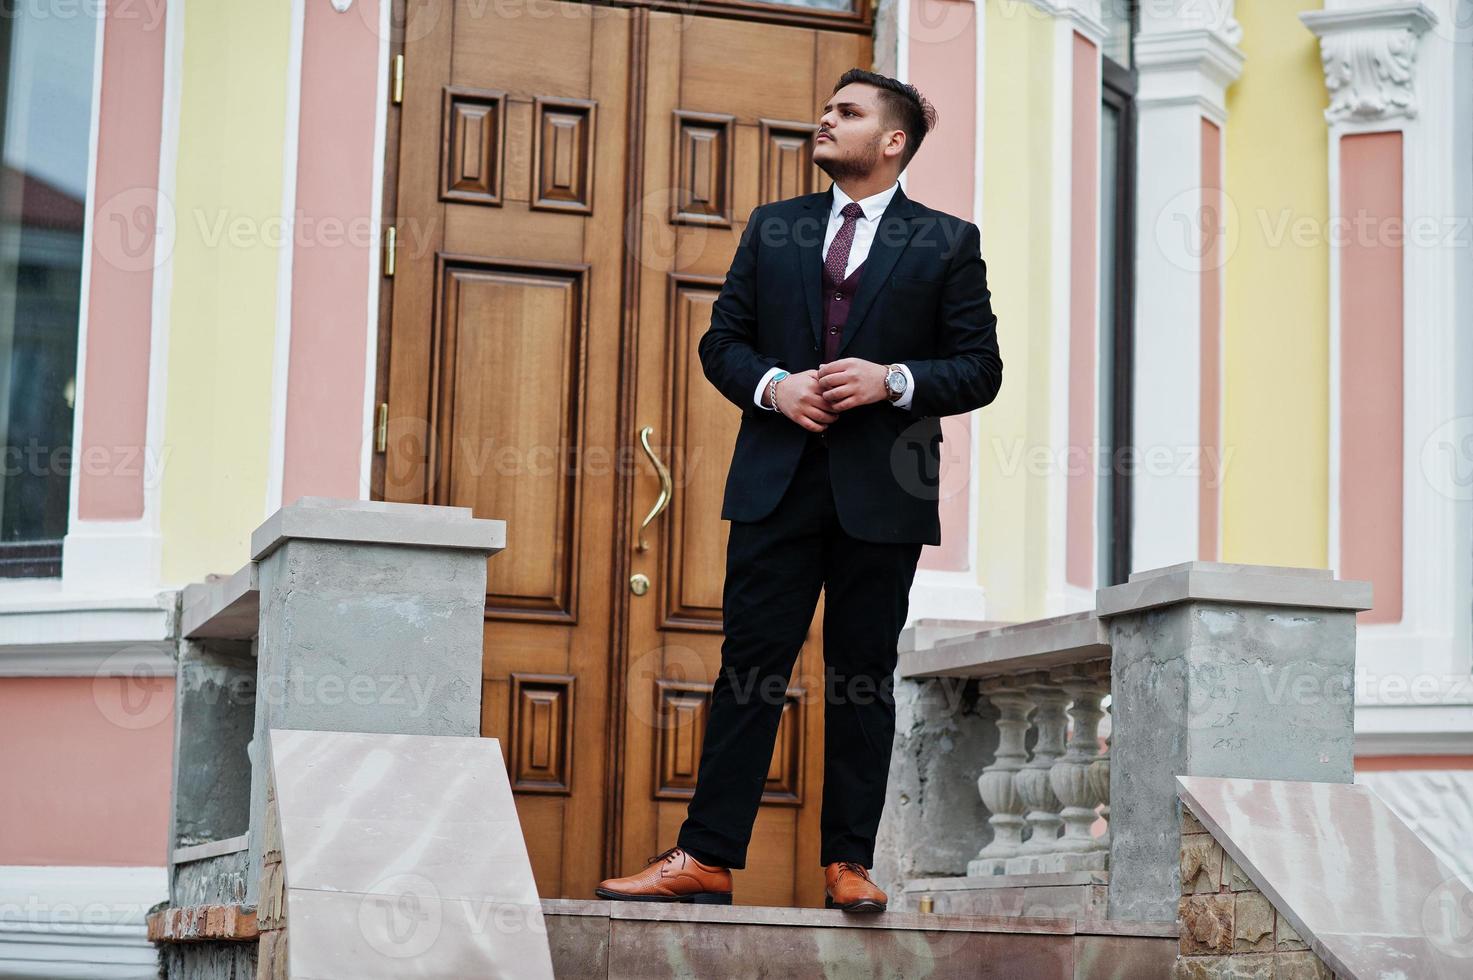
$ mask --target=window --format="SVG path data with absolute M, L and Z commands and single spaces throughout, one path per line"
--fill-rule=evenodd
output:
M 1109 28 L 1102 64 L 1100 263 L 1099 331 L 1100 373 L 1099 437 L 1101 458 L 1111 464 L 1099 468 L 1097 495 L 1099 535 L 1097 578 L 1102 587 L 1127 581 L 1131 565 L 1133 420 L 1132 411 L 1133 373 L 1135 122 L 1136 73 L 1128 63 L 1137 13 L 1135 0 L 1104 0 L 1105 21 Z M 1112 52 L 1120 53 L 1128 62 L 1119 62 Z
M 6 448 L 0 475 L 0 577 L 60 575 L 61 540 L 67 529 L 88 163 L 97 20 L 82 5 L 66 13 L 44 5 L 20 4 L 0 19 L 0 231 L 0 428 Z

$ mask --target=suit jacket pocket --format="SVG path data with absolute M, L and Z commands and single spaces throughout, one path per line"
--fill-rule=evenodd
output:
M 892 275 L 888 281 L 887 296 L 887 306 L 892 315 L 903 320 L 910 327 L 922 327 L 924 332 L 919 336 L 929 338 L 924 342 L 928 347 L 933 334 L 943 284 L 939 281 L 898 275 Z M 919 339 L 913 329 L 909 335 L 914 339 Z
M 901 275 L 892 275 L 890 281 L 899 288 L 934 289 L 939 289 L 943 280 Z

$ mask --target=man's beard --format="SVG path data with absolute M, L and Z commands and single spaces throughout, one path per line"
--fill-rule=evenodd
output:
M 814 161 L 816 165 L 835 181 L 861 179 L 870 175 L 876 167 L 881 157 L 881 142 L 877 139 L 844 159 L 834 158 Z

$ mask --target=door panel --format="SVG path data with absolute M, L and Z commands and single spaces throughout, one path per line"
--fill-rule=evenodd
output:
M 404 102 L 400 117 L 398 260 L 394 279 L 388 399 L 391 419 L 384 494 L 387 499 L 470 506 L 477 515 L 507 520 L 507 549 L 488 562 L 481 732 L 501 740 L 541 894 L 587 896 L 606 870 L 606 789 L 613 756 L 610 696 L 613 544 L 617 399 L 621 356 L 623 217 L 630 11 L 534 0 L 503 17 L 495 5 L 460 3 L 424 20 L 431 33 L 406 48 Z
M 718 515 L 739 413 L 705 381 L 695 351 L 742 228 L 754 206 L 824 186 L 809 158 L 812 121 L 838 74 L 870 61 L 869 37 L 805 27 L 541 0 L 506 10 L 474 0 L 445 4 L 438 14 L 413 19 L 425 33 L 407 46 L 396 152 L 398 252 L 388 302 L 386 392 L 390 420 L 383 481 L 384 499 L 471 507 L 477 515 L 507 520 L 508 548 L 488 563 L 481 732 L 501 741 L 541 894 L 585 898 L 604 874 L 628 872 L 675 839 L 695 780 L 709 689 L 719 664 L 726 530 Z M 823 895 L 817 865 L 822 743 L 821 661 L 813 631 L 795 672 L 746 871 L 738 876 L 739 902 L 816 905 Z M 637 442 L 646 425 L 657 457 L 670 466 L 673 497 L 640 538 L 640 524 L 661 492 L 661 480 Z M 646 595 L 633 596 L 627 578 L 637 571 L 654 583 Z

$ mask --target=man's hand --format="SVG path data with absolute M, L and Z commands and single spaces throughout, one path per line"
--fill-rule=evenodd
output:
M 817 370 L 810 370 L 790 374 L 779 381 L 773 393 L 776 409 L 790 420 L 813 432 L 823 432 L 837 417 L 826 403 Z
M 831 411 L 840 412 L 859 406 L 889 400 L 885 382 L 889 367 L 853 357 L 837 360 L 821 366 L 818 370 L 817 375 L 827 406 Z

